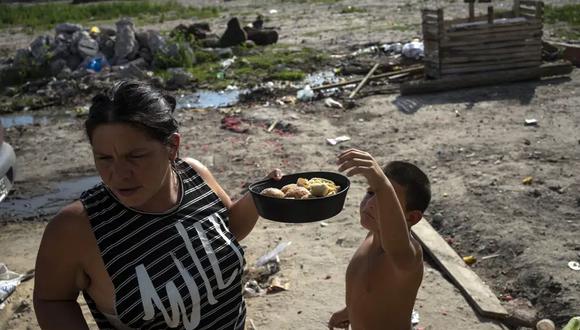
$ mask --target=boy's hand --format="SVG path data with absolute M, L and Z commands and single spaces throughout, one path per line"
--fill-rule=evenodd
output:
M 331 317 L 328 323 L 329 330 L 333 330 L 335 328 L 348 329 L 350 323 L 349 321 L 347 308 L 346 307 L 339 311 L 334 313 Z
M 350 177 L 351 176 L 359 174 L 363 175 L 366 179 L 371 189 L 378 190 L 383 185 L 389 182 L 378 163 L 369 153 L 355 149 L 349 149 L 338 156 L 339 171 L 346 171 L 346 175 Z

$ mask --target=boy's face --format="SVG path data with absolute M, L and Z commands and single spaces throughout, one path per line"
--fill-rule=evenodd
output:
M 378 225 L 377 221 L 379 217 L 378 211 L 377 198 L 374 193 L 370 188 L 367 188 L 367 192 L 363 198 L 360 204 L 361 225 L 366 229 L 372 231 L 378 231 Z M 408 218 L 408 213 L 406 207 L 405 188 L 395 182 L 391 181 L 391 183 L 395 191 L 398 200 L 401 206 L 406 219 Z

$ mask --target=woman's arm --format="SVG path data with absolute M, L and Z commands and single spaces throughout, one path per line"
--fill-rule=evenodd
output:
M 34 289 L 33 298 L 35 311 L 38 322 L 42 329 L 89 329 L 77 301 L 78 294 L 83 283 L 82 254 L 84 249 L 80 240 L 83 222 L 81 218 L 83 210 L 81 203 L 77 202 L 66 207 L 53 218 L 45 229 L 36 260 Z
M 196 171 L 219 197 L 229 210 L 229 222 L 230 230 L 239 242 L 246 237 L 253 229 L 258 219 L 258 215 L 251 193 L 246 193 L 243 197 L 233 203 L 230 198 L 207 168 L 197 160 L 190 158 L 184 160 L 193 167 Z M 268 174 L 269 177 L 279 180 L 282 176 L 281 171 L 277 169 Z

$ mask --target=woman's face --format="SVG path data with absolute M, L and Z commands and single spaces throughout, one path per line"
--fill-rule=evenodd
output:
M 92 147 L 96 168 L 104 183 L 124 205 L 144 210 L 152 207 L 163 193 L 163 188 L 167 189 L 171 174 L 171 160 L 175 159 L 176 153 L 176 148 L 172 148 L 148 136 L 146 132 L 131 125 L 119 123 L 98 125 L 92 133 Z

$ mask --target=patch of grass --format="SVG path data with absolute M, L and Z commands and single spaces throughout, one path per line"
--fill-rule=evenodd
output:
M 545 6 L 544 17 L 548 23 L 564 22 L 573 26 L 580 27 L 580 4 L 568 4 L 570 5 L 559 6 L 555 6 L 549 5 Z
M 283 0 L 280 2 L 285 3 L 302 3 L 300 4 L 307 3 L 312 3 L 331 4 L 337 3 L 343 0 Z
M 352 6 L 348 6 L 344 8 L 340 11 L 341 14 L 360 13 L 364 13 L 368 11 L 366 9 Z
M 221 60 L 212 54 L 199 55 L 204 51 L 196 50 L 197 63 L 186 68 L 198 82 L 212 89 L 222 89 L 230 85 L 236 85 L 242 87 L 257 85 L 265 81 L 279 80 L 288 81 L 303 80 L 307 72 L 318 70 L 328 61 L 328 57 L 317 50 L 307 48 L 299 49 L 280 44 L 263 47 L 257 47 L 249 49 L 244 47 L 237 47 L 233 49 L 238 58 L 227 70 L 223 71 Z M 160 70 L 154 73 L 164 79 L 168 79 L 170 75 L 164 70 Z
M 298 81 L 304 79 L 306 75 L 303 71 L 295 70 L 281 70 L 283 71 L 273 73 L 270 77 L 271 78 L 275 80 L 290 81 Z
M 117 1 L 74 5 L 61 2 L 30 5 L 16 4 L 0 4 L 0 28 L 16 26 L 22 26 L 37 29 L 48 29 L 59 23 L 65 22 L 78 23 L 84 23 L 93 21 L 114 20 L 124 17 L 134 17 L 138 19 L 144 19 L 148 17 L 163 17 L 163 19 L 175 19 L 196 17 L 201 19 L 215 17 L 219 14 L 220 9 L 216 7 L 208 7 L 198 8 L 183 5 L 174 0 L 160 2 L 142 1 Z

